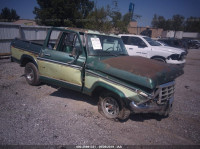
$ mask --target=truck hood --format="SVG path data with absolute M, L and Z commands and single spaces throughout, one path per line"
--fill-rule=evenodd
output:
M 145 87 L 150 89 L 154 89 L 158 85 L 164 84 L 175 80 L 175 78 L 176 78 L 184 73 L 182 67 L 174 65 L 171 65 L 141 57 L 135 56 L 119 56 L 121 57 L 116 57 L 108 58 L 103 60 L 99 60 L 95 62 L 89 63 L 87 64 L 87 68 L 91 69 L 98 72 L 98 71 L 121 80 L 123 80 L 132 84 L 136 84 L 136 85 Z
M 163 51 L 161 50 L 172 53 L 173 54 L 180 54 L 184 52 L 185 52 L 185 50 L 178 48 L 167 46 L 152 46 L 152 50 Z

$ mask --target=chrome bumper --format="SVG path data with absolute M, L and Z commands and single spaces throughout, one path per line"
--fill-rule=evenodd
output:
M 140 104 L 140 105 L 135 104 L 135 103 L 133 100 L 130 104 L 130 107 L 134 114 L 135 113 L 156 113 L 161 115 L 165 115 L 170 113 L 172 110 L 172 105 L 174 100 L 173 96 L 166 104 L 160 105 L 156 103 L 152 103 L 148 105 L 144 104 Z

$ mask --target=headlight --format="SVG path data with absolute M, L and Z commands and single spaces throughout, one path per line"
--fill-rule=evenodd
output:
M 168 57 L 167 58 L 167 59 L 178 60 L 180 59 L 180 55 L 178 54 L 173 54 Z
M 148 99 L 152 99 L 153 95 L 151 94 L 147 94 L 143 92 L 140 90 L 136 90 L 137 94 L 144 98 Z
M 149 96 L 145 93 L 139 90 L 135 91 L 138 92 L 136 93 L 145 97 L 147 97 Z

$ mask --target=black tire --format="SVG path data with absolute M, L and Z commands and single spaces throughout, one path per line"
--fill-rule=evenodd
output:
M 158 57 L 154 57 L 156 58 L 151 58 L 154 60 L 159 61 L 165 63 L 166 63 L 165 59 Z
M 14 62 L 13 57 L 11 55 L 10 61 L 13 62 Z
M 197 45 L 196 44 L 195 49 L 199 49 L 199 46 Z
M 128 118 L 130 114 L 130 110 L 126 109 L 124 106 L 124 105 L 116 95 L 110 92 L 106 92 L 106 93 L 101 94 L 99 98 L 98 107 L 99 113 L 103 115 L 105 117 L 109 119 L 117 119 L 124 120 Z
M 24 73 L 25 73 L 26 80 L 28 83 L 29 84 L 35 86 L 39 85 L 40 84 L 39 77 L 38 69 L 37 68 L 33 63 L 30 62 L 26 64 Z

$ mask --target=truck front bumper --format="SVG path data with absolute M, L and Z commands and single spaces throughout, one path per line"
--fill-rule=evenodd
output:
M 172 110 L 172 105 L 174 100 L 173 96 L 171 99 L 166 102 L 166 104 L 162 104 L 160 105 L 154 102 L 150 104 L 144 104 L 146 103 L 138 105 L 133 101 L 130 103 L 130 107 L 133 113 L 156 113 L 161 115 L 165 115 L 165 116 L 169 114 Z
M 170 60 L 166 59 L 166 62 L 170 64 L 185 64 L 186 62 L 185 58 L 184 60 L 179 60 L 181 61 L 176 60 L 168 59 Z

